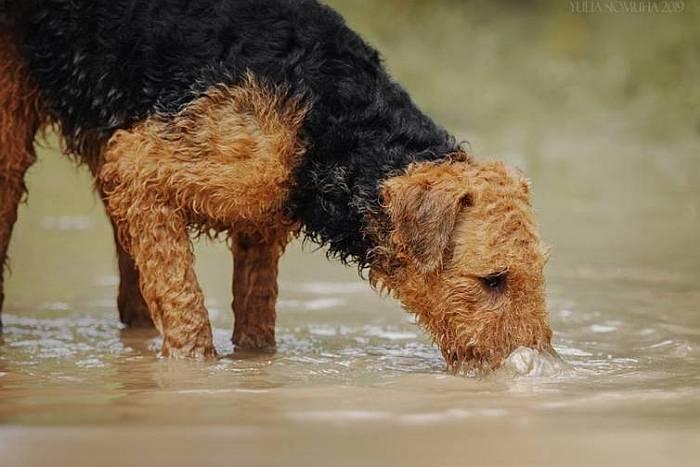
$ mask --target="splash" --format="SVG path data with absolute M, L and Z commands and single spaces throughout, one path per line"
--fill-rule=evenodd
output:
M 514 376 L 543 377 L 549 377 L 561 375 L 567 371 L 570 367 L 558 355 L 524 347 L 519 347 L 512 352 L 504 362 L 502 370 Z

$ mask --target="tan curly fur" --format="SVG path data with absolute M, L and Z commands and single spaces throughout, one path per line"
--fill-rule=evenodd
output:
M 278 292 L 277 277 L 279 260 L 289 239 L 289 231 L 283 228 L 276 235 L 265 238 L 258 234 L 237 233 L 233 240 L 234 262 L 233 291 L 233 308 L 235 319 L 233 342 L 237 349 L 250 350 L 273 349 L 276 344 L 275 339 L 276 303 Z
M 45 121 L 43 106 L 38 89 L 30 77 L 20 53 L 15 44 L 13 32 L 0 27 L 0 311 L 4 300 L 3 268 L 7 258 L 7 252 L 13 227 L 16 221 L 18 205 L 26 191 L 24 183 L 24 175 L 35 159 L 33 144 L 35 135 Z
M 297 227 L 285 219 L 283 210 L 291 185 L 291 173 L 304 151 L 304 144 L 297 135 L 306 113 L 297 100 L 284 99 L 285 90 L 267 88 L 248 76 L 240 86 L 216 88 L 194 101 L 173 118 L 152 117 L 127 131 L 118 131 L 109 141 L 99 181 L 107 196 L 108 210 L 117 223 L 121 242 L 133 257 L 140 273 L 141 290 L 150 310 L 154 323 L 164 337 L 162 354 L 168 356 L 211 356 L 215 354 L 211 339 L 211 331 L 201 292 L 193 270 L 193 253 L 187 229 L 193 227 L 200 231 L 253 233 L 263 245 L 280 245 Z M 241 305 L 238 312 L 241 344 L 247 334 L 245 322 L 253 330 L 261 326 L 249 317 L 251 309 L 268 309 L 270 305 L 260 305 L 258 299 L 236 296 Z M 254 295 L 273 292 L 271 283 L 262 285 L 262 281 L 252 277 Z M 266 263 L 276 262 L 280 252 L 271 246 L 261 246 L 261 255 L 268 255 Z M 275 316 L 268 312 L 261 328 L 268 329 Z M 244 268 L 248 255 L 237 245 Z
M 545 256 L 530 207 L 528 183 L 521 174 L 499 162 L 481 163 L 468 158 L 439 164 L 427 163 L 413 165 L 405 173 L 385 181 L 382 188 L 382 197 L 391 221 L 391 230 L 376 253 L 369 277 L 374 286 L 394 294 L 429 332 L 453 371 L 486 369 L 496 367 L 519 345 L 551 351 L 551 331 L 546 316 L 543 272 Z M 503 287 L 490 288 L 484 280 L 499 275 L 505 278 Z
M 119 275 L 119 283 L 117 297 L 117 307 L 119 312 L 120 322 L 131 328 L 150 328 L 154 327 L 147 305 L 140 291 L 139 278 L 139 272 L 133 259 L 120 243 L 116 222 L 110 217 L 110 223 L 112 227 L 116 252 Z M 106 196 L 98 183 L 97 190 L 103 203 L 106 207 Z M 99 161 L 103 159 L 104 146 L 94 160 Z M 97 177 L 100 164 L 94 164 L 93 177 Z

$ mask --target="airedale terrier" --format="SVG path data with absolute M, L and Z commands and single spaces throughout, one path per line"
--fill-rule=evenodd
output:
M 193 269 L 192 232 L 231 235 L 235 265 L 233 283 L 234 345 L 253 349 L 274 346 L 278 260 L 290 238 L 299 234 L 327 248 L 329 255 L 367 271 L 371 286 L 394 295 L 432 336 L 451 369 L 495 367 L 519 345 L 551 351 L 551 331 L 545 310 L 543 270 L 545 258 L 529 202 L 528 181 L 519 173 L 498 162 L 479 162 L 466 153 L 452 136 L 418 109 L 404 89 L 388 75 L 377 52 L 347 26 L 339 14 L 314 0 L 4 0 L 0 5 L 4 20 L 0 40 L 0 259 L 4 261 L 17 206 L 24 193 L 23 176 L 34 160 L 33 141 L 38 130 L 51 124 L 61 133 L 66 151 L 91 168 L 116 231 L 122 281 L 119 306 L 124 322 L 147 322 L 146 310 L 163 337 L 163 357 L 212 357 L 216 355 L 204 300 Z

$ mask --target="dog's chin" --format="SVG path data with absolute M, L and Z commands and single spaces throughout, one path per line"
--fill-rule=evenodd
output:
M 506 357 L 505 353 L 501 354 L 496 352 L 494 348 L 484 354 L 471 346 L 463 348 L 453 347 L 452 352 L 443 352 L 443 356 L 446 361 L 448 371 L 455 375 L 476 376 L 481 376 L 489 373 L 496 369 L 502 364 Z

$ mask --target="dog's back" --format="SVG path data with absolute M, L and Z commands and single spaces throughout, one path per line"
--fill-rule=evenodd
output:
M 30 11 L 39 7 L 42 0 L 0 0 L 0 24 L 11 25 L 18 22 Z
M 271 83 L 295 84 L 303 80 L 309 89 L 323 93 L 323 89 L 338 83 L 316 69 L 338 61 L 342 54 L 356 55 L 359 61 L 377 61 L 376 54 L 345 26 L 342 17 L 314 0 L 200 0 L 196 2 L 167 0 L 142 1 L 138 0 L 34 0 L 34 7 L 19 11 L 9 2 L 5 10 L 13 13 L 22 39 L 21 49 L 46 101 L 53 118 L 57 119 L 71 150 L 88 132 L 107 138 L 115 129 L 128 127 L 154 113 L 173 114 L 214 85 L 230 85 L 240 81 L 248 71 Z
M 416 107 L 408 94 L 385 72 L 377 51 L 347 26 L 340 14 L 314 0 L 33 0 L 33 6 L 16 15 L 22 53 L 41 94 L 49 119 L 58 123 L 68 150 L 92 167 L 98 165 L 100 150 L 116 130 L 130 128 L 155 114 L 170 119 L 190 103 L 215 88 L 237 86 L 249 73 L 264 85 L 284 90 L 283 97 L 302 100 L 309 111 L 300 132 L 309 149 L 295 172 L 295 181 L 306 188 L 293 194 L 288 207 L 319 243 L 328 243 L 333 254 L 350 261 L 367 262 L 372 245 L 363 233 L 365 212 L 376 208 L 378 180 L 404 167 L 408 157 L 413 162 L 437 159 L 458 149 L 450 135 Z M 361 201 L 352 201 L 352 185 L 361 185 Z
M 5 26 L 10 26 L 14 21 L 15 16 L 13 11 L 14 9 L 14 0 L 0 0 L 0 27 Z

